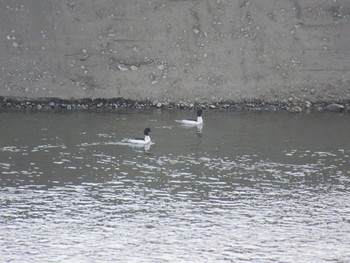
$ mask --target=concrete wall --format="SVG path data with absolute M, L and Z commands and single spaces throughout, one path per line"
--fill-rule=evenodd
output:
M 186 99 L 191 101 L 206 100 L 217 101 L 221 99 L 226 100 L 257 99 L 282 101 L 292 97 L 308 101 L 350 99 L 350 0 L 97 0 L 0 0 L 0 96 L 77 98 L 118 97 L 137 99 L 179 100 Z

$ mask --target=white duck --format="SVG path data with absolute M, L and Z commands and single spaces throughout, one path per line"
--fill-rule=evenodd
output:
M 131 138 L 126 141 L 129 143 L 139 145 L 144 145 L 149 144 L 151 143 L 151 139 L 149 135 L 149 134 L 151 130 L 150 128 L 145 128 L 144 133 L 144 138 Z
M 202 109 L 198 109 L 197 112 L 197 119 L 191 119 L 175 120 L 175 121 L 184 125 L 192 125 L 190 126 L 198 125 L 202 125 L 203 123 L 202 113 Z

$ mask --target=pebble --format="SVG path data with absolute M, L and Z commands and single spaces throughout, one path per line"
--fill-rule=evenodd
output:
M 301 107 L 299 106 L 295 106 L 291 108 L 290 107 L 289 112 L 294 113 L 301 113 L 303 111 Z
M 160 70 L 164 70 L 165 68 L 166 67 L 162 64 L 161 64 L 156 67 Z
M 306 101 L 305 104 L 306 108 L 311 108 L 312 104 L 310 101 Z
M 12 47 L 18 48 L 19 47 L 19 43 L 15 41 L 14 40 L 12 44 L 14 46 Z
M 341 112 L 344 110 L 344 106 L 343 105 L 334 103 L 335 104 L 330 104 L 326 106 L 326 110 L 328 111 Z
M 310 101 L 306 101 L 301 105 L 293 105 L 291 106 L 287 99 L 283 102 L 264 102 L 259 100 L 255 101 L 246 101 L 238 102 L 221 100 L 218 102 L 212 103 L 196 98 L 198 102 L 184 101 L 174 101 L 168 100 L 164 102 L 160 102 L 157 100 L 151 100 L 147 99 L 138 101 L 134 100 L 119 98 L 115 98 L 107 99 L 103 98 L 89 99 L 73 99 L 67 100 L 55 98 L 31 99 L 24 99 L 12 98 L 0 96 L 0 110 L 32 110 L 41 111 L 88 110 L 105 111 L 103 110 L 130 109 L 135 108 L 142 109 L 159 108 L 170 109 L 191 109 L 199 107 L 210 110 L 223 109 L 228 109 L 240 111 L 286 111 L 294 113 L 309 111 L 312 109 L 316 111 L 330 111 L 337 112 L 350 111 L 349 104 L 350 102 L 343 104 L 338 103 L 327 104 L 323 102 L 311 103 Z
M 128 67 L 127 69 L 126 67 L 122 65 L 118 65 L 118 69 L 121 71 L 128 71 Z
M 79 59 L 80 61 L 84 61 L 90 56 L 86 53 L 82 53 L 80 54 L 79 55 Z

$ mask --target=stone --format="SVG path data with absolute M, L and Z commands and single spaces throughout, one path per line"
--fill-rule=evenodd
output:
M 164 70 L 165 68 L 166 67 L 162 64 L 161 64 L 156 67 L 160 70 Z
M 334 103 L 335 104 L 330 104 L 326 106 L 326 110 L 329 111 L 338 112 L 342 112 L 344 110 L 344 106 L 343 105 Z
M 301 113 L 303 111 L 301 107 L 299 106 L 295 106 L 291 108 L 290 107 L 289 112 L 294 113 Z
M 86 53 L 82 53 L 80 54 L 79 55 L 79 59 L 80 61 L 84 61 L 90 56 Z
M 18 48 L 19 47 L 19 43 L 15 41 L 14 40 L 12 44 L 14 48 Z
M 123 65 L 118 65 L 118 69 L 121 71 L 128 71 L 128 68 Z

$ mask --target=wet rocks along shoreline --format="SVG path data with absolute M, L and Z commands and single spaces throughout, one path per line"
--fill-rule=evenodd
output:
M 270 102 L 259 100 L 224 101 L 214 102 L 205 101 L 197 102 L 193 102 L 181 100 L 177 101 L 137 100 L 133 100 L 121 98 L 115 98 L 107 99 L 103 98 L 89 99 L 74 99 L 68 100 L 56 98 L 24 98 L 6 97 L 0 96 L 0 111 L 30 110 L 31 111 L 52 111 L 56 110 L 69 111 L 83 111 L 87 110 L 92 111 L 99 111 L 125 109 L 192 109 L 200 107 L 204 109 L 215 110 L 257 111 L 287 111 L 293 113 L 298 113 L 316 111 L 350 112 L 350 101 L 340 101 L 332 102 L 322 101 L 312 103 L 308 101 L 297 101 L 290 98 L 282 102 L 276 101 Z

